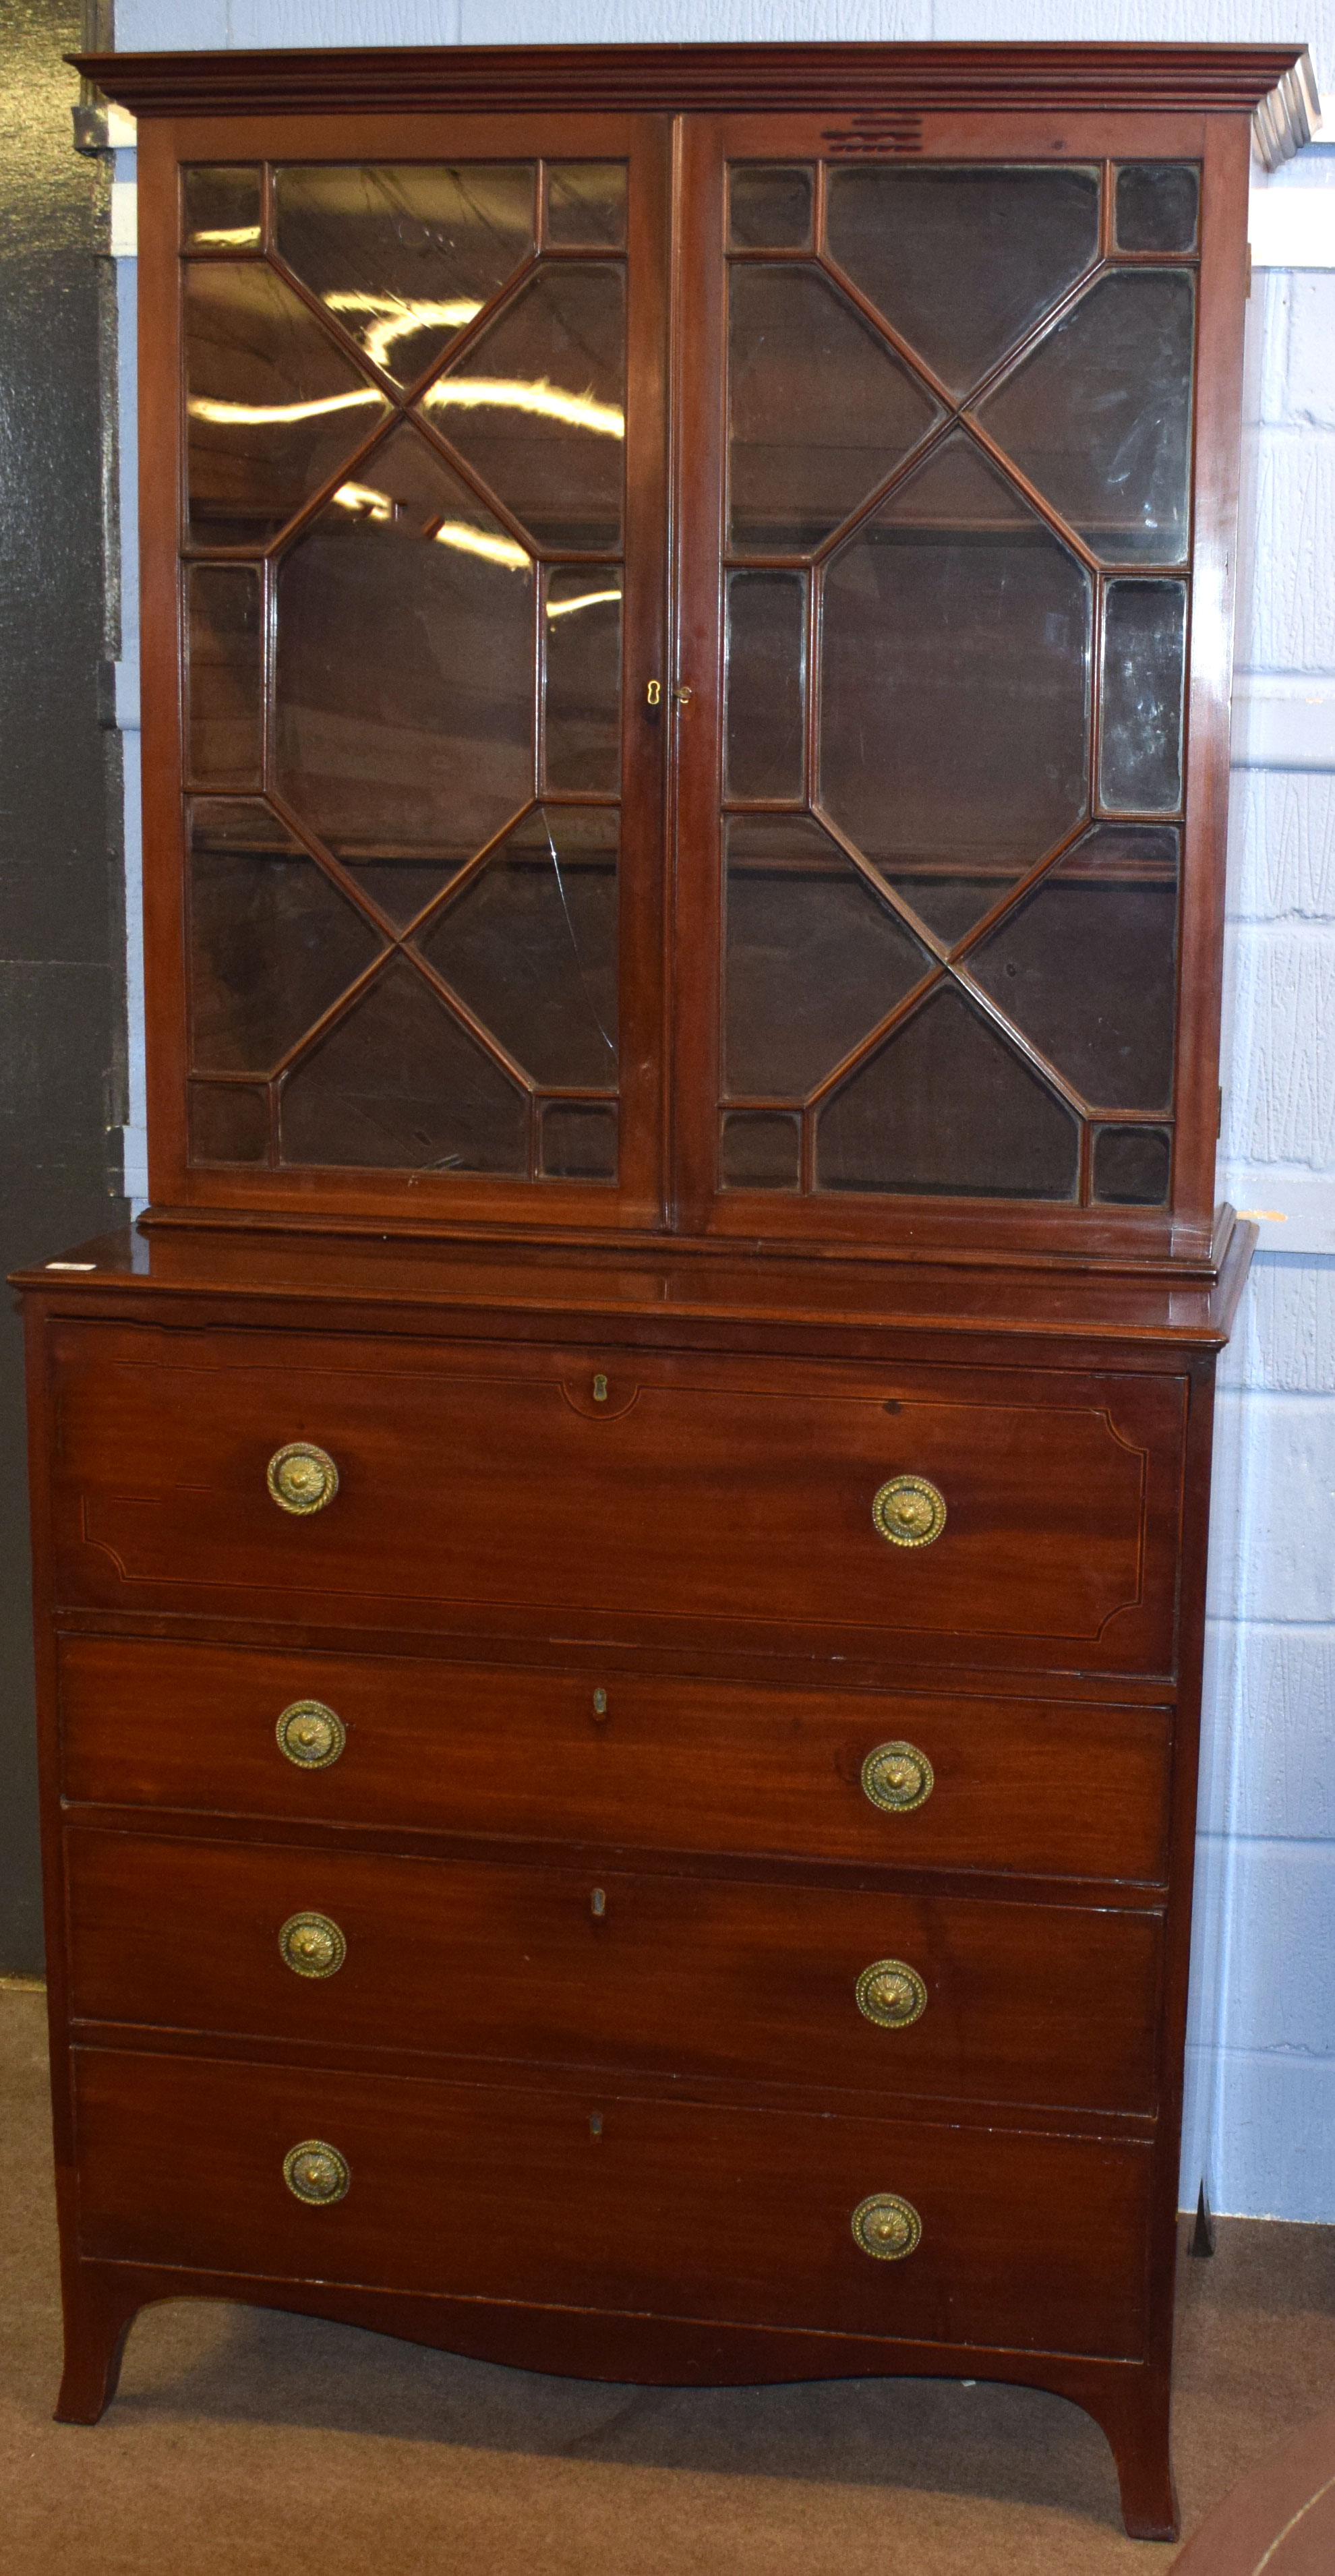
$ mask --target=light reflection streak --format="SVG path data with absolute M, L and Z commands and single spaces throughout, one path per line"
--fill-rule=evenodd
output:
M 620 588 L 596 591 L 559 602 L 547 601 L 546 614 L 549 620 L 561 617 L 596 604 L 620 602 L 622 595 Z
M 517 410 L 622 440 L 625 434 L 625 417 L 621 408 L 564 392 L 547 381 L 477 378 L 439 381 L 422 398 L 424 406 L 469 408 L 492 407 Z M 200 395 L 189 398 L 190 416 L 222 425 L 279 425 L 333 414 L 349 408 L 382 404 L 384 399 L 372 386 L 287 404 L 248 404 Z
M 510 569 L 527 570 L 533 560 L 516 542 L 499 534 L 493 535 L 466 522 L 443 520 L 433 526 L 428 522 L 422 533 L 437 543 Z M 392 496 L 374 487 L 350 481 L 336 488 L 332 498 L 341 506 L 380 523 L 393 519 L 395 506 Z
M 190 236 L 190 247 L 225 248 L 237 248 L 260 245 L 261 229 L 258 224 L 229 228 L 195 229 Z
M 348 291 L 327 293 L 322 299 L 333 312 L 376 317 L 360 335 L 367 353 L 376 365 L 387 367 L 389 351 L 396 340 L 427 328 L 458 329 L 476 317 L 482 308 L 480 301 L 463 298 L 440 302 L 380 296 Z

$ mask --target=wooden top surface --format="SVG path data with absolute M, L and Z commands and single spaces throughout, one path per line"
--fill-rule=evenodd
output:
M 69 1312 L 118 1311 L 185 1299 L 355 1310 L 373 1328 L 387 1328 L 392 1307 L 399 1325 L 465 1329 L 469 1318 L 535 1332 L 556 1328 L 651 1331 L 655 1340 L 707 1338 L 710 1327 L 831 1333 L 938 1332 L 1218 1349 L 1227 1341 L 1256 1238 L 1254 1225 L 1233 1224 L 1216 1279 L 1122 1276 L 1026 1267 L 818 1256 L 681 1242 L 644 1247 L 539 1245 L 522 1241 L 373 1238 L 222 1225 L 121 1230 L 77 1247 L 55 1262 L 13 1273 L 13 1286 L 54 1299 Z M 279 1321 L 329 1321 L 327 1311 Z

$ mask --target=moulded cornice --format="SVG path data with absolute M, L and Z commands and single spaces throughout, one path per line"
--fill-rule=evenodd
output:
M 1309 56 L 1303 46 L 1078 44 L 790 44 L 769 45 L 434 48 L 77 55 L 66 58 L 135 117 L 369 110 L 402 112 L 613 109 L 638 112 L 828 110 L 869 115 L 992 108 L 1244 113 L 1256 116 L 1258 144 L 1270 167 L 1292 155 L 1320 122 Z

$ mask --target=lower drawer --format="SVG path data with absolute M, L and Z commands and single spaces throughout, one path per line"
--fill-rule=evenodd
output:
M 1153 2109 L 1161 1924 L 1154 1913 L 842 1890 L 656 1873 L 578 1871 L 105 1833 L 78 1827 L 67 1834 L 71 2009 L 78 2018 L 294 2040 L 733 2080 L 1139 2113 Z M 918 1993 L 893 1985 L 889 2008 L 922 2002 L 918 2018 L 902 2026 L 875 2021 L 858 2004 L 859 1980 L 879 1962 L 904 1963 L 922 1981 Z M 287 1964 L 278 1936 L 300 1914 L 314 1914 L 318 1956 Z
M 1136 2145 L 910 2123 L 615 2100 L 592 2090 L 557 2094 L 79 2049 L 74 2052 L 81 2249 L 90 2256 L 234 2275 L 344 2282 L 466 2297 L 943 2342 L 1137 2358 L 1144 2352 L 1150 2149 Z M 869 2197 L 906 2202 L 921 2224 L 920 2242 L 900 2259 L 873 2259 L 854 2241 L 853 2215 Z M 345 2197 L 319 2206 L 295 2198 L 283 2171 L 291 2149 L 313 2140 L 334 2148 L 348 2177 Z M 340 2166 L 326 2157 L 315 2179 L 341 2180 Z
M 978 1696 L 909 1697 L 543 1667 L 254 1650 L 86 1637 L 61 1641 L 60 1687 L 64 1795 L 77 1802 L 153 1804 L 254 1816 L 708 1852 L 746 1852 L 1157 1882 L 1166 1876 L 1170 1717 L 1166 1709 Z M 863 1763 L 884 1742 L 909 1742 L 927 1761 L 928 1795 L 904 1813 L 876 1805 L 863 1789 Z M 333 1759 L 309 1769 L 284 1758 L 275 1732 L 285 1709 L 312 1697 L 334 1712 L 343 1740 Z

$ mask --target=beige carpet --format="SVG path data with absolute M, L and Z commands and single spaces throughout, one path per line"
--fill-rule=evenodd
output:
M 59 2326 L 46 2112 L 44 2011 L 39 1995 L 0 1990 L 0 2562 L 7 2576 L 236 2576 L 752 2576 L 1090 2576 L 1169 2567 L 1174 2551 L 1124 2539 L 1110 2454 L 1095 2425 L 1060 2399 L 993 2386 L 910 2381 L 713 2392 L 596 2387 L 471 2363 L 326 2323 L 201 2303 L 149 2309 L 133 2327 L 118 2399 L 96 2429 L 55 2426 L 49 2418 L 59 2375 Z M 1335 2384 L 1335 2229 L 1223 2224 L 1216 2258 L 1183 2263 L 1175 2449 L 1186 2533 L 1253 2462 L 1328 2403 Z

